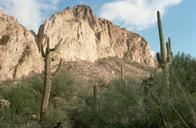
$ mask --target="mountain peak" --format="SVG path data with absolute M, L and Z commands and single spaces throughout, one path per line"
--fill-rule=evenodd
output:
M 54 58 L 62 58 L 67 61 L 76 61 L 83 60 L 87 61 L 94 62 L 102 58 L 113 57 L 126 58 L 136 62 L 153 66 L 154 64 L 154 60 L 151 54 L 148 44 L 143 37 L 133 32 L 130 32 L 113 24 L 109 21 L 105 19 L 95 17 L 92 10 L 89 6 L 83 5 L 78 5 L 72 8 L 67 8 L 62 12 L 58 13 L 54 15 L 42 25 L 38 34 L 41 41 L 39 43 L 45 47 L 47 46 L 43 41 L 46 34 L 50 39 L 51 43 L 51 47 L 55 47 L 56 44 L 61 41 L 61 47 L 57 50 Z
M 9 16 L 2 12 L 0 12 L 0 80 L 14 79 L 29 75 L 31 73 L 38 73 L 42 72 L 43 68 L 43 59 L 40 51 L 46 49 L 46 37 L 48 37 L 50 46 L 52 48 L 56 47 L 57 44 L 60 44 L 58 48 L 51 54 L 52 60 L 52 65 L 55 66 L 59 61 L 61 59 L 66 62 L 70 62 L 71 61 L 76 62 L 85 61 L 91 63 L 93 63 L 105 58 L 117 58 L 124 59 L 131 62 L 136 62 L 145 65 L 152 66 L 156 65 L 153 58 L 148 44 L 142 36 L 133 32 L 128 31 L 125 29 L 113 24 L 112 22 L 101 18 L 97 18 L 93 15 L 93 11 L 89 6 L 83 5 L 78 5 L 73 8 L 67 8 L 63 11 L 53 15 L 40 26 L 39 30 L 38 35 L 28 30 L 24 27 L 13 17 Z
M 94 17 L 92 9 L 88 6 L 86 5 L 78 5 L 73 8 L 73 12 L 76 17 L 84 17 L 82 18 L 89 17 Z

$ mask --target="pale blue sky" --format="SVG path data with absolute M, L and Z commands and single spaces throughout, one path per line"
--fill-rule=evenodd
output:
M 196 0 L 183 0 L 181 3 L 171 7 L 167 8 L 166 13 L 162 18 L 163 26 L 164 26 L 165 40 L 170 36 L 172 41 L 172 47 L 175 54 L 179 51 L 184 52 L 190 54 L 195 57 L 196 57 Z M 130 31 L 134 31 L 142 35 L 149 42 L 151 49 L 152 50 L 156 52 L 159 51 L 159 39 L 158 35 L 157 24 L 155 24 L 151 27 L 143 30 L 133 30 L 129 29 Z M 98 15 L 100 6 L 101 7 L 103 3 L 113 0 L 99 0 L 99 2 L 95 2 L 94 0 L 84 0 L 81 2 L 90 5 L 94 10 L 97 15 Z M 71 6 L 76 5 L 78 1 L 71 0 L 67 0 L 62 6 L 66 5 Z M 125 27 L 119 23 L 115 23 L 117 24 L 123 27 Z M 157 13 L 153 14 L 156 15 L 156 14 Z
M 19 21 L 21 23 L 28 28 L 36 31 L 41 23 L 46 19 L 56 12 L 61 11 L 68 6 L 72 7 L 78 4 L 84 4 L 88 5 L 93 9 L 96 16 L 100 16 L 112 20 L 116 24 L 127 29 L 138 33 L 144 36 L 145 39 L 149 42 L 151 49 L 155 52 L 159 51 L 159 42 L 157 26 L 156 21 L 156 10 L 160 10 L 162 15 L 163 15 L 162 20 L 164 26 L 165 38 L 166 40 L 169 35 L 172 40 L 172 45 L 174 53 L 176 53 L 179 51 L 184 52 L 196 57 L 196 0 L 0 0 L 0 9 L 11 15 L 15 16 Z
M 196 0 L 184 0 L 179 5 L 169 8 L 166 15 L 164 16 L 162 20 L 164 27 L 165 39 L 169 36 L 171 37 L 172 41 L 173 50 L 176 54 L 178 51 L 182 51 L 186 53 L 190 54 L 195 57 L 196 57 Z M 150 28 L 143 31 L 137 31 L 140 33 L 149 41 L 150 45 L 152 50 L 156 51 L 159 50 L 159 45 L 157 44 L 159 40 L 157 30 L 157 25 L 154 25 L 156 26 Z

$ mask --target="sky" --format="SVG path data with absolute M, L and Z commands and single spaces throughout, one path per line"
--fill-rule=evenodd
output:
M 95 16 L 105 18 L 111 21 L 115 24 L 126 29 L 140 34 L 149 42 L 151 50 L 155 53 L 159 51 L 159 40 L 156 19 L 156 11 L 158 10 L 161 12 L 164 31 L 165 35 L 165 42 L 169 36 L 171 38 L 172 44 L 172 48 L 175 54 L 178 52 L 183 52 L 191 55 L 192 56 L 196 57 L 196 0 L 0 0 L 0 10 L 2 10 L 8 14 L 13 16 L 17 18 L 20 23 L 29 29 L 36 32 L 41 24 L 52 15 L 57 12 L 61 11 L 68 6 L 73 7 L 78 4 L 82 4 L 89 5 L 94 11 Z

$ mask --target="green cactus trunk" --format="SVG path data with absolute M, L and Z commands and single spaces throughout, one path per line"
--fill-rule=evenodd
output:
M 123 73 L 122 64 L 120 64 L 120 80 L 121 84 L 120 82 L 121 86 L 123 83 Z
M 168 57 L 169 60 L 167 61 L 171 62 L 168 64 L 171 64 L 173 56 L 172 54 L 171 45 L 171 40 L 172 39 L 168 38 L 168 42 L 166 44 Z
M 95 84 L 93 87 L 93 105 L 95 109 L 96 112 L 98 109 L 98 101 L 97 92 L 97 88 Z
M 159 33 L 160 45 L 160 49 L 161 61 L 164 65 L 166 62 L 166 54 L 165 45 L 164 38 L 164 34 L 162 26 L 161 18 L 160 13 L 161 12 L 157 11 L 157 20 Z
M 40 122 L 47 117 L 46 116 L 46 115 L 48 107 L 50 95 L 51 87 L 52 76 L 59 70 L 62 63 L 62 59 L 61 59 L 59 64 L 56 70 L 52 75 L 51 70 L 51 60 L 50 53 L 56 50 L 60 45 L 63 40 L 62 40 L 58 43 L 57 44 L 54 48 L 50 49 L 49 39 L 50 38 L 46 36 L 47 46 L 44 54 L 43 46 L 41 44 L 41 50 L 42 56 L 43 56 L 45 60 L 44 63 L 45 61 L 44 76 L 44 90 L 43 94 L 41 107 L 40 114 Z
M 162 90 L 163 90 L 163 94 L 162 94 L 164 98 L 168 99 L 169 97 L 169 85 L 170 87 L 169 78 L 169 65 L 171 62 L 171 44 L 170 37 L 168 43 L 166 43 L 166 46 L 164 40 L 164 35 L 162 25 L 160 13 L 161 12 L 157 11 L 157 17 L 158 29 L 159 33 L 160 45 L 160 53 L 157 53 L 157 59 L 159 63 L 160 67 L 161 66 L 164 76 L 163 74 L 165 81 L 165 85 Z M 167 48 L 167 52 L 165 48 L 165 47 Z
M 47 41 L 47 45 L 45 58 L 45 62 L 44 77 L 44 91 L 41 108 L 40 119 L 40 121 L 44 119 L 46 117 L 46 113 L 48 108 L 50 93 L 51 87 L 51 77 L 52 79 L 51 70 L 51 61 L 50 54 L 49 41 Z

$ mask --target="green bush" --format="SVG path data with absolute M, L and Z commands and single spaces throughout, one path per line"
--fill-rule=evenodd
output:
M 85 81 L 80 80 L 76 79 L 75 79 L 67 73 L 65 72 L 58 72 L 54 77 L 52 81 L 51 96 L 51 101 L 54 101 L 58 100 L 58 102 L 61 101 L 67 104 L 68 105 L 75 105 L 79 103 L 82 97 L 86 94 L 87 90 L 86 91 L 85 86 L 86 88 L 85 83 L 86 85 Z
M 25 80 L 22 82 L 18 82 L 17 84 L 13 82 L 9 82 L 9 86 L 7 81 L 5 84 L 8 85 L 4 88 L 1 88 L 0 92 L 3 98 L 9 101 L 10 101 L 10 108 L 3 110 L 0 111 L 0 127 L 4 128 L 8 128 L 12 127 L 17 128 L 25 127 L 32 128 L 36 127 L 39 128 L 38 120 L 39 116 L 40 107 L 41 101 L 41 93 L 36 89 L 39 83 L 41 84 L 42 81 L 39 76 L 36 76 L 30 79 L 26 80 Z
M 37 93 L 42 94 L 43 92 L 43 85 L 44 81 L 43 83 L 43 77 L 41 76 L 36 76 L 32 77 L 30 81 L 28 81 L 29 86 L 37 92 Z
M 133 125 L 138 125 L 138 127 L 140 127 L 145 124 L 143 124 L 142 119 L 144 115 L 143 108 L 142 99 L 142 93 L 141 84 L 138 82 L 131 80 L 127 82 L 125 83 L 127 84 L 121 84 L 121 80 L 116 80 L 118 81 L 113 81 L 110 86 L 98 95 L 98 106 L 96 109 L 93 103 L 93 97 L 88 98 L 85 105 L 80 108 L 73 118 L 73 121 L 74 119 L 76 125 L 74 127 L 78 128 L 81 127 L 92 128 L 90 127 L 97 128 L 123 128 L 130 127 Z
M 172 66 L 173 71 L 175 75 L 182 85 L 184 89 L 188 90 L 189 92 L 194 93 L 196 92 L 196 78 L 195 80 L 196 72 L 196 59 L 192 57 L 189 55 L 187 55 L 183 53 L 179 53 L 174 57 L 173 61 Z
M 20 128 L 24 127 L 29 128 L 39 128 L 39 124 L 37 120 L 33 119 L 30 117 L 26 116 L 13 113 L 10 109 L 6 110 L 7 111 L 0 110 L 0 128 Z
M 167 126 L 174 127 L 180 127 L 178 126 L 185 127 L 192 127 L 194 123 L 194 112 L 196 109 L 194 111 L 194 105 L 192 104 L 196 99 L 190 98 L 189 97 L 189 92 L 182 88 L 182 86 L 178 79 L 176 78 L 176 74 L 170 73 L 170 95 L 169 99 L 165 98 L 164 95 L 165 91 L 164 90 L 163 92 L 165 83 L 163 74 L 160 72 L 155 75 L 152 86 L 149 92 L 150 93 L 148 98 L 147 107 L 147 117 L 149 121 L 147 122 L 152 123 L 159 125 L 159 127 L 164 126 L 164 121 Z
M 11 91 L 10 98 L 11 105 L 11 109 L 17 112 L 22 113 L 28 113 L 39 112 L 40 109 L 41 99 L 40 95 L 34 90 L 31 88 L 27 86 L 26 87 L 24 86 L 20 86 L 16 88 L 15 88 Z
M 68 98 L 74 96 L 72 95 L 76 95 L 79 83 L 72 78 L 71 77 L 71 76 L 64 72 L 59 72 L 59 73 L 55 75 L 52 81 L 52 85 L 51 94 L 52 97 L 59 96 Z

